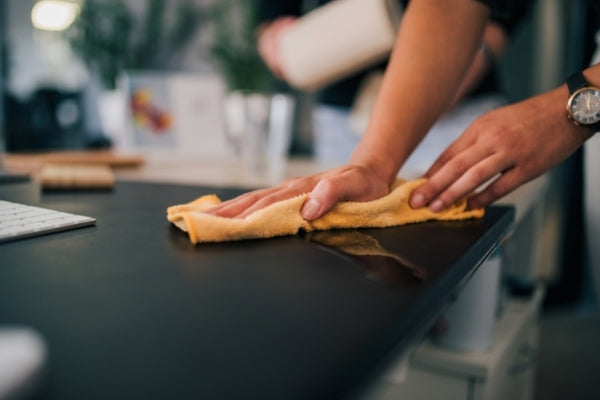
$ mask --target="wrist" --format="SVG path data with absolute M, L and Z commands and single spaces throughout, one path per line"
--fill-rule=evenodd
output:
M 369 173 L 390 185 L 395 181 L 399 169 L 392 162 L 393 158 L 379 155 L 379 153 L 375 152 L 362 151 L 358 148 L 352 155 L 349 161 L 349 165 L 354 166 L 369 171 Z

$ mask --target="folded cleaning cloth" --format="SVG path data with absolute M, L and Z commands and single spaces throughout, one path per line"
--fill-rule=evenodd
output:
M 310 231 L 346 228 L 364 228 L 387 227 L 433 220 L 459 220 L 483 217 L 484 209 L 465 211 L 466 203 L 464 199 L 452 205 L 442 212 L 433 214 L 428 208 L 412 209 L 408 202 L 411 192 L 426 181 L 422 179 L 407 181 L 398 179 L 393 185 L 389 194 L 376 200 L 364 202 L 340 202 L 332 210 L 316 220 L 308 221 L 301 217 L 300 210 L 309 194 L 304 194 L 274 203 L 243 218 L 228 218 L 207 214 L 206 211 L 219 204 L 221 200 L 215 195 L 205 195 L 187 204 L 171 206 L 167 210 L 167 219 L 185 232 L 188 232 L 191 243 L 232 241 L 247 239 L 266 238 L 296 234 L 299 230 Z

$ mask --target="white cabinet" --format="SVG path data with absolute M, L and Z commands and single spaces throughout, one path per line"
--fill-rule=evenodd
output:
M 506 400 L 531 400 L 533 395 L 538 344 L 538 318 L 544 291 L 540 287 L 531 297 L 524 299 L 510 299 L 495 325 L 493 346 L 484 351 L 456 351 L 442 347 L 428 340 L 421 344 L 412 356 L 407 370 L 403 370 L 401 366 L 393 367 L 382 376 L 365 398 L 369 400 L 396 400 L 400 399 L 421 400 Z

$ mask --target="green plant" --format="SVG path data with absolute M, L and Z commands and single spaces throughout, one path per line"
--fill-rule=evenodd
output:
M 138 19 L 122 0 L 86 0 L 76 21 L 67 33 L 73 50 L 97 73 L 106 88 L 114 88 L 119 74 L 124 70 L 155 69 L 172 69 L 174 56 L 191 40 L 204 16 L 204 12 L 194 6 L 190 0 L 179 0 L 175 6 L 174 14 L 170 24 L 167 23 L 166 0 L 148 0 L 145 15 Z
M 213 6 L 211 15 L 214 27 L 214 41 L 211 49 L 213 57 L 231 90 L 243 90 L 269 92 L 278 84 L 258 53 L 256 32 L 260 23 L 258 12 L 259 2 L 255 0 L 218 0 Z

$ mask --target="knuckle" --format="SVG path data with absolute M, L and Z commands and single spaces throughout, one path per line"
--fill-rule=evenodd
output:
M 281 184 L 282 187 L 291 187 L 300 182 L 300 178 L 296 177 L 292 177 L 284 180 Z
M 446 151 L 445 151 L 437 158 L 436 165 L 444 165 L 448 163 L 453 157 L 453 155 Z
M 430 179 L 413 191 L 412 196 L 414 199 L 414 196 L 418 195 L 422 196 L 422 198 L 425 204 L 429 203 L 436 195 L 441 192 L 441 186 L 435 183 L 435 181 Z
M 460 176 L 461 175 L 467 170 L 469 166 L 465 159 L 460 157 L 457 157 L 459 158 L 455 158 L 450 164 L 450 167 L 453 174 Z
M 490 175 L 490 171 L 484 167 L 482 166 L 475 166 L 466 173 L 465 176 L 468 180 L 469 181 L 474 182 L 478 185 L 483 183 L 484 182 L 488 179 Z
M 458 197 L 454 190 L 450 188 L 451 189 L 448 189 L 438 196 L 438 200 L 442 202 L 446 206 L 454 203 L 457 201 Z
M 271 195 L 268 190 L 257 190 L 257 191 L 250 192 L 247 200 L 252 203 L 258 202 L 262 199 Z
M 281 200 L 282 196 L 279 192 L 275 192 L 263 196 L 258 199 L 254 202 L 254 205 L 260 208 L 265 207 L 278 201 Z
M 431 198 L 434 194 L 438 192 L 439 190 L 437 186 L 434 182 L 433 180 L 428 180 L 422 185 L 417 188 L 414 192 L 423 196 L 427 199 Z
M 324 177 L 319 181 L 315 187 L 317 193 L 320 197 L 333 198 L 339 198 L 339 188 L 334 178 L 330 177 Z

